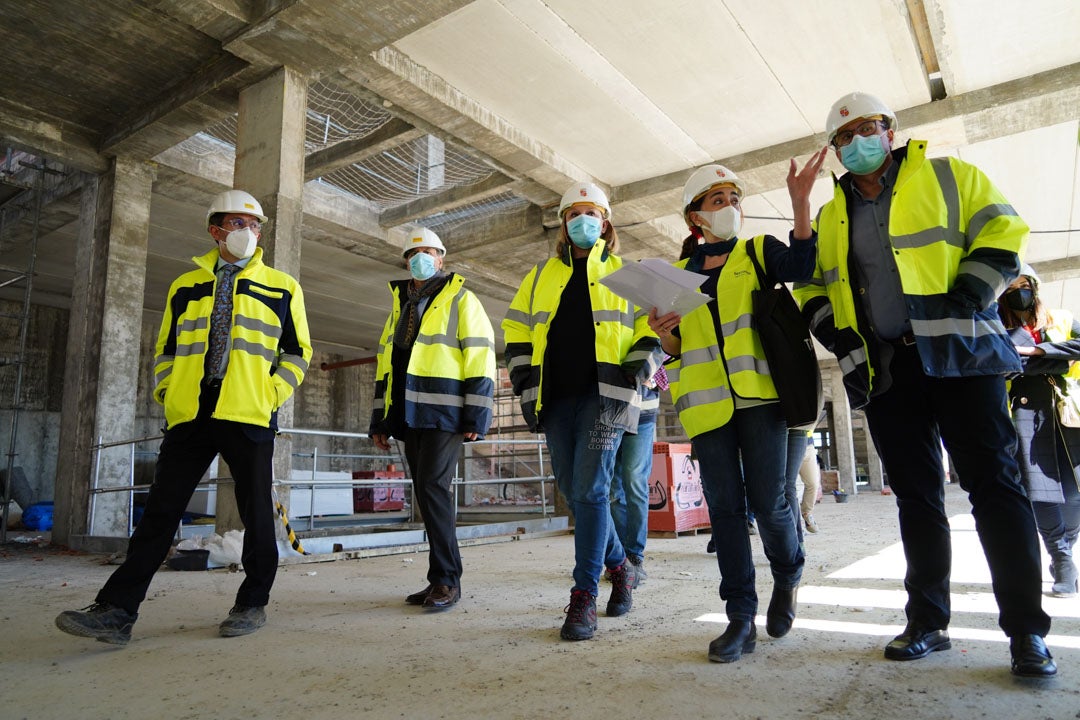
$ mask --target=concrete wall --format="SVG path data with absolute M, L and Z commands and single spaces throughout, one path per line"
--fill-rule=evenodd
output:
M 35 306 L 31 309 L 27 345 L 27 358 L 22 385 L 23 408 L 18 415 L 16 464 L 23 469 L 37 501 L 52 500 L 57 462 L 61 398 L 63 387 L 68 311 L 51 307 Z M 374 363 L 326 371 L 319 365 L 343 360 L 340 356 L 316 352 L 306 379 L 294 398 L 294 427 L 366 433 L 372 405 Z M 140 438 L 159 435 L 164 422 L 163 408 L 152 399 L 154 348 L 162 313 L 146 311 L 142 320 L 135 431 Z M 0 459 L 5 468 L 10 435 L 16 365 L 4 364 L 0 369 Z M 315 448 L 320 455 L 370 453 L 370 445 L 362 440 L 303 436 L 296 439 L 293 452 L 311 454 Z M 148 441 L 137 446 L 136 479 L 142 484 L 152 480 L 156 441 Z M 17 354 L 19 320 L 5 317 L 0 322 L 0 355 L 6 358 Z M 353 469 L 355 461 L 326 459 L 319 461 L 319 470 Z M 20 304 L 0 301 L 0 315 L 17 314 L 22 309 Z M 310 460 L 296 458 L 293 467 L 310 468 Z M 128 438 L 108 437 L 106 441 Z
M 30 309 L 26 355 L 21 386 L 21 410 L 17 420 L 15 455 L 15 465 L 22 468 L 34 494 L 34 502 L 52 500 L 56 461 L 67 327 L 67 312 L 53 307 L 35 306 Z M 19 350 L 21 304 L 0 300 L 0 355 L 5 361 L 0 367 L 0 471 L 6 470 L 11 436 L 12 412 L 18 367 L 14 362 Z

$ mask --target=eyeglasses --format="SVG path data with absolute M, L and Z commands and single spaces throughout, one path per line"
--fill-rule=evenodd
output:
M 245 228 L 249 228 L 256 232 L 260 231 L 262 226 L 261 222 L 255 219 L 246 220 L 242 218 L 234 218 L 222 220 L 221 228 L 230 231 L 241 230 Z
M 845 130 L 836 134 L 833 141 L 833 145 L 838 148 L 849 145 L 852 141 L 855 135 L 865 137 L 869 137 L 877 134 L 880 121 L 876 120 L 867 120 L 855 128 L 855 130 Z

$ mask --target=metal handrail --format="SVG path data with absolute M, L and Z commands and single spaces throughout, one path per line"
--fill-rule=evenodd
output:
M 555 482 L 552 474 L 544 474 L 543 441 L 538 435 L 536 439 L 512 439 L 500 438 L 466 443 L 463 448 L 465 475 L 461 471 L 462 462 L 456 466 L 451 485 L 456 488 L 495 484 L 527 484 L 538 483 L 540 487 L 542 514 L 547 517 L 547 482 Z M 88 526 L 92 533 L 96 517 L 96 501 L 98 496 L 122 492 L 130 493 L 128 500 L 128 532 L 131 533 L 135 492 L 151 489 L 152 484 L 135 484 L 135 459 L 137 455 L 150 455 L 150 451 L 136 451 L 136 444 L 163 439 L 163 435 L 152 435 L 138 438 L 107 441 L 101 439 L 90 448 L 95 455 L 95 469 L 90 494 Z M 539 471 L 527 476 L 476 478 L 469 477 L 469 460 L 474 458 L 497 457 L 474 453 L 478 447 L 520 445 L 536 447 L 536 465 Z M 410 477 L 338 480 L 317 480 L 314 476 L 318 469 L 319 458 L 346 459 L 380 459 L 388 456 L 380 454 L 320 454 L 316 448 L 309 452 L 292 452 L 289 457 L 312 459 L 311 480 L 275 479 L 275 484 L 301 489 L 310 489 L 309 522 L 314 523 L 315 490 L 354 487 L 381 487 L 389 485 L 413 485 Z M 99 488 L 101 468 L 101 450 L 130 445 L 129 460 L 129 484 Z M 370 439 L 369 434 L 301 428 L 281 428 L 280 433 L 284 435 L 304 435 L 361 439 Z M 233 482 L 232 477 L 215 477 L 197 483 L 195 492 L 207 492 L 219 485 Z M 513 460 L 533 469 L 528 462 L 518 459 L 515 454 Z M 403 458 L 401 451 L 396 457 Z M 401 465 L 407 469 L 407 463 Z

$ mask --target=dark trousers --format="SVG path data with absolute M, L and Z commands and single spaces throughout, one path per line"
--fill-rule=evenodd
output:
M 160 449 L 155 472 L 144 513 L 131 536 L 125 561 L 112 575 L 98 594 L 96 600 L 112 604 L 136 614 L 155 573 L 165 559 L 182 516 L 199 481 L 216 455 L 220 453 L 229 466 L 233 477 L 235 498 L 245 530 L 242 553 L 245 577 L 236 595 L 236 605 L 265 606 L 276 575 L 278 563 L 275 518 L 271 489 L 273 474 L 274 432 L 268 429 L 240 423 L 210 419 L 208 409 L 216 404 L 216 394 L 204 392 L 203 409 L 196 420 L 178 425 L 166 431 Z
M 456 534 L 456 504 L 451 483 L 464 439 L 462 434 L 433 429 L 410 429 L 402 432 L 406 456 L 413 482 L 414 497 L 422 517 L 429 546 L 429 566 L 427 578 L 432 585 L 442 584 L 454 587 L 459 586 L 462 566 Z
M 1004 377 L 998 376 L 935 378 L 925 375 L 915 346 L 897 347 L 890 368 L 893 384 L 884 394 L 873 398 L 866 411 L 870 431 L 898 505 L 900 531 L 908 566 L 905 581 L 908 598 L 906 609 L 908 623 L 931 629 L 946 629 L 950 620 L 949 582 L 951 567 L 950 529 L 944 506 L 944 470 L 941 451 L 942 440 L 958 472 L 961 487 L 968 493 L 978 534 L 990 569 L 994 594 L 999 608 L 999 624 L 1007 636 L 1034 634 L 1046 636 L 1051 621 L 1041 607 L 1041 574 L 1037 532 L 1031 508 L 1021 487 L 1014 452 L 1017 438 L 1008 414 Z

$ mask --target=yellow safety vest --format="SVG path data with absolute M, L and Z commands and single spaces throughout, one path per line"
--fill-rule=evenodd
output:
M 702 306 L 683 316 L 680 323 L 681 356 L 667 367 L 670 391 L 682 425 L 690 438 L 728 424 L 734 412 L 734 395 L 750 399 L 774 400 L 778 398 L 758 334 L 753 324 L 751 292 L 760 287 L 745 241 L 739 240 L 729 255 L 717 284 L 716 305 L 718 309 L 723 342 L 717 338 L 710 304 Z M 762 265 L 765 237 L 760 236 L 753 241 Z M 684 268 L 689 260 L 681 260 L 675 266 Z
M 431 298 L 420 321 L 420 326 L 410 354 L 406 374 L 404 419 L 410 428 L 433 428 L 449 432 L 486 434 L 491 424 L 496 367 L 493 330 L 485 310 L 474 294 L 464 288 L 464 278 L 452 273 L 441 290 Z M 390 412 L 393 376 L 392 361 L 394 336 L 402 310 L 402 297 L 410 280 L 389 283 L 394 305 L 383 329 L 376 373 L 375 393 L 370 433 L 390 434 L 384 423 Z
M 1029 229 L 987 177 L 978 168 L 954 158 L 926 159 L 926 141 L 913 140 L 893 153 L 894 161 L 900 163 L 889 215 L 889 235 L 915 340 L 925 374 L 935 377 L 992 375 L 1021 371 L 1018 357 L 992 305 L 1017 274 Z M 847 201 L 841 182 L 834 177 L 834 198 L 822 208 L 813 226 L 818 235 L 818 259 L 813 280 L 794 285 L 794 294 L 819 341 L 837 357 L 853 408 L 868 403 L 877 369 L 876 348 L 867 342 L 872 335 L 854 300 Z
M 637 386 L 653 376 L 661 361 L 662 355 L 657 337 L 648 326 L 648 310 L 637 308 L 599 282 L 600 278 L 622 267 L 622 259 L 607 253 L 605 241 L 601 239 L 593 246 L 587 261 L 588 285 L 595 331 L 595 349 L 601 410 L 600 421 L 610 426 L 630 430 L 636 430 L 640 407 Z M 532 268 L 521 283 L 502 323 L 506 345 L 507 365 L 515 394 L 520 395 L 523 416 L 532 431 L 541 431 L 543 365 L 549 325 L 558 309 L 562 293 L 574 272 L 569 256 L 550 259 Z
M 253 257 L 233 278 L 233 319 L 228 363 L 213 418 L 276 429 L 276 411 L 302 382 L 312 354 L 302 290 L 298 282 L 287 274 L 262 264 L 263 248 L 257 248 Z M 215 271 L 220 252 L 216 249 L 193 260 L 199 268 L 179 276 L 170 288 L 156 346 L 154 398 L 164 405 L 167 428 L 196 418 L 217 282 Z

